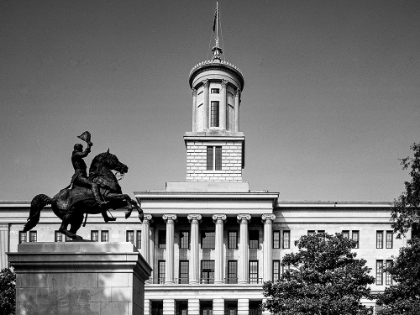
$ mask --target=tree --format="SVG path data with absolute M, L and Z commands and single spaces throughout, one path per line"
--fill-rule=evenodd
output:
M 394 233 L 398 233 L 398 237 L 404 236 L 412 228 L 412 239 L 407 242 L 408 246 L 400 249 L 399 255 L 395 260 L 392 267 L 387 268 L 383 271 L 390 273 L 395 284 L 385 289 L 383 294 L 378 295 L 377 303 L 384 308 L 377 313 L 384 315 L 394 314 L 395 315 L 401 314 L 412 315 L 419 314 L 420 310 L 420 232 L 419 228 L 420 206 L 420 143 L 415 143 L 410 147 L 414 152 L 414 158 L 408 157 L 400 160 L 404 170 L 410 168 L 411 181 L 405 181 L 405 191 L 395 200 L 391 215 L 393 222 Z
M 374 283 L 374 277 L 369 275 L 370 269 L 365 266 L 366 261 L 362 259 L 356 259 L 356 253 L 350 251 L 356 246 L 356 242 L 338 233 L 331 235 L 322 233 L 310 236 L 302 236 L 297 243 L 299 252 L 285 255 L 282 265 L 293 267 L 289 270 L 285 271 L 281 279 L 277 283 L 267 282 L 263 285 L 264 295 L 268 300 L 262 306 L 275 314 L 284 315 L 337 315 L 370 314 L 371 309 L 361 304 L 361 298 L 372 299 L 368 285 Z
M 398 237 L 407 233 L 410 228 L 414 234 L 418 234 L 419 221 L 420 215 L 420 143 L 415 143 L 410 147 L 414 152 L 414 158 L 408 157 L 401 159 L 401 164 L 404 170 L 410 168 L 411 181 L 405 181 L 405 191 L 398 198 L 394 200 L 394 206 L 391 213 L 391 219 L 394 221 L 392 225 L 395 233 L 398 233 Z
M 15 287 L 16 283 L 16 275 L 12 269 L 6 268 L 1 270 L 0 275 L 0 315 L 15 315 L 15 299 L 16 291 Z
M 397 282 L 396 284 L 386 288 L 383 294 L 378 295 L 377 304 L 382 305 L 383 309 L 377 313 L 383 315 L 397 315 L 401 314 L 408 315 L 418 315 L 420 311 L 420 243 L 419 238 L 417 238 L 408 241 L 408 247 L 402 248 L 401 247 L 399 255 L 391 267 L 384 269 L 391 274 L 393 281 Z

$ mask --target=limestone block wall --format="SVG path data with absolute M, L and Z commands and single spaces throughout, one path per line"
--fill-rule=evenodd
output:
M 219 181 L 242 182 L 242 166 L 243 144 L 241 141 L 220 141 L 216 142 L 196 141 L 187 141 L 187 158 L 186 181 Z M 207 170 L 207 146 L 222 146 L 222 170 Z

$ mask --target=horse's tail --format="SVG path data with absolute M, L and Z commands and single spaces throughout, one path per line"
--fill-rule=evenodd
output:
M 32 199 L 29 217 L 27 220 L 27 222 L 24 227 L 23 232 L 27 232 L 28 231 L 35 227 L 38 223 L 40 218 L 40 213 L 43 208 L 47 205 L 52 203 L 52 199 L 46 195 L 44 194 L 39 194 Z

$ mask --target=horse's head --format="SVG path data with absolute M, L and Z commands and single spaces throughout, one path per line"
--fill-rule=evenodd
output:
M 120 162 L 116 155 L 110 153 L 108 148 L 108 151 L 100 154 L 96 156 L 92 162 L 91 166 L 91 170 L 99 166 L 104 166 L 110 169 L 110 170 L 114 170 L 122 174 L 124 174 L 128 172 L 128 166 Z
M 122 174 L 124 174 L 128 172 L 128 166 L 120 162 L 117 156 L 113 154 L 110 153 L 108 148 L 108 150 L 109 151 L 105 152 L 104 160 L 105 164 L 106 165 L 111 169 L 116 171 Z

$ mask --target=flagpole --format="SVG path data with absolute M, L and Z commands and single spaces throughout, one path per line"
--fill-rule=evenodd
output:
M 217 0 L 216 5 L 216 47 L 219 47 L 219 38 L 218 34 L 219 20 L 219 19 L 218 2 Z

